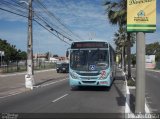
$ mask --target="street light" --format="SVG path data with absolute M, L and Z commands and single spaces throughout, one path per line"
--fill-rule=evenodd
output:
M 24 1 L 20 1 L 20 3 L 24 3 L 27 4 L 28 8 L 29 8 L 28 15 L 28 36 L 27 51 L 27 74 L 25 76 L 25 84 L 26 88 L 28 88 L 33 89 L 34 81 L 33 73 L 34 75 L 33 68 L 33 45 L 32 30 L 32 0 L 27 1 L 29 2 Z

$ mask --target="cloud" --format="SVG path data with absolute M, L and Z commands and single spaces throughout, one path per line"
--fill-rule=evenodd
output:
M 101 39 L 105 41 L 107 41 L 111 43 L 114 48 L 114 44 L 113 39 L 113 34 L 117 31 L 118 27 L 119 26 L 112 26 L 108 21 L 107 16 L 103 13 L 105 13 L 105 10 L 103 6 L 102 7 L 103 0 L 48 0 L 41 0 L 42 4 L 43 2 L 47 8 L 50 12 L 54 13 L 57 18 L 63 23 L 64 23 L 66 27 L 74 32 L 74 33 L 79 35 L 82 39 L 86 40 L 90 39 L 91 35 L 89 34 L 95 34 L 92 39 Z M 0 31 L 0 37 L 7 39 L 10 42 L 14 44 L 19 48 L 26 50 L 27 36 L 27 30 L 20 30 L 25 28 L 27 28 L 27 19 L 22 17 L 17 16 L 0 10 L 0 21 L 8 23 L 8 24 L 5 31 L 1 26 Z M 52 52 L 57 54 L 64 55 L 66 50 L 69 46 L 50 33 L 34 22 L 33 23 L 33 34 L 34 52 L 40 52 L 44 53 L 48 51 Z M 68 30 L 50 15 L 47 15 L 45 11 L 40 7 L 36 1 L 34 1 L 33 4 L 34 10 L 36 14 L 45 18 L 50 25 L 55 29 L 68 36 L 65 32 L 69 32 Z M 159 36 L 160 30 L 158 30 L 160 28 L 159 23 L 160 25 L 160 14 L 158 11 L 157 16 L 157 31 L 155 33 L 148 35 L 147 33 L 146 38 L 146 43 L 151 42 L 159 40 Z M 12 24 L 14 23 L 18 25 L 13 28 Z M 72 34 L 72 38 L 75 39 L 75 36 L 74 38 Z M 60 29 L 56 28 L 59 27 Z M 64 31 L 61 30 L 63 29 Z

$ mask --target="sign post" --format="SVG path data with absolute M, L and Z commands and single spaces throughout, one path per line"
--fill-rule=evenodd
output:
M 136 98 L 135 113 L 145 113 L 145 33 L 150 33 L 155 31 L 156 29 L 156 0 L 135 0 L 137 1 L 131 0 L 127 0 L 127 32 L 135 32 L 137 33 L 136 44 Z

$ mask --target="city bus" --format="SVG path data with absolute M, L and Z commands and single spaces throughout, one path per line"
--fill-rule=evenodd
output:
M 110 87 L 114 79 L 116 70 L 115 61 L 115 54 L 114 50 L 111 45 L 107 42 L 103 41 L 96 41 L 91 40 L 89 41 L 84 41 L 74 42 L 71 44 L 71 48 L 69 50 L 66 55 L 68 56 L 69 54 L 69 82 L 71 89 L 78 86 L 97 86 Z

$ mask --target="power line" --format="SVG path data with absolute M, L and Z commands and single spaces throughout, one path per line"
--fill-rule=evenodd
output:
M 47 27 L 48 27 L 53 31 L 54 31 L 58 34 L 59 34 L 70 41 L 72 41 L 74 40 L 70 38 L 61 33 L 55 29 L 50 26 L 46 21 L 42 19 L 37 15 L 36 15 L 38 19 L 45 23 Z M 35 19 L 34 18 L 34 20 L 35 20 Z
M 16 12 L 26 14 L 26 12 L 24 10 L 23 12 L 21 8 L 20 10 L 20 7 L 18 5 L 14 4 L 11 2 L 1 0 L 0 3 L 1 4 L 5 6 L 6 6 L 7 10 L 9 8 L 15 10 Z
M 52 28 L 47 22 L 47 20 L 45 18 L 40 15 L 37 15 L 37 13 L 35 13 L 35 11 L 34 12 L 32 11 L 36 17 L 38 17 L 39 20 L 43 21 L 46 24 L 46 26 L 50 27 L 52 29 L 56 32 L 63 36 L 63 37 L 67 38 L 68 40 L 73 41 L 74 40 L 64 35 L 64 34 L 61 33 L 60 31 L 58 31 Z M 13 2 L 17 4 L 16 6 L 23 8 L 23 9 L 28 9 L 28 8 L 24 7 L 19 3 L 15 1 L 12 0 Z M 66 33 L 66 34 L 70 36 L 71 35 L 66 32 L 62 29 L 55 25 L 54 25 L 50 22 L 53 26 L 56 26 L 57 28 Z M 42 17 L 40 18 L 40 17 Z M 39 17 L 40 16 L 40 17 Z
M 41 4 L 43 3 L 38 0 L 37 1 L 37 3 L 41 5 L 47 14 L 51 17 L 55 19 L 65 28 L 69 31 L 75 36 L 79 39 L 82 40 L 82 38 L 81 38 L 76 34 L 71 31 L 64 23 L 62 23 L 60 19 L 56 17 L 54 13 L 50 12 L 44 4 Z
M 70 45 L 72 44 L 70 44 L 63 39 L 61 38 L 57 35 L 52 32 L 40 23 L 36 20 L 33 20 L 42 27 L 44 28 L 55 36 L 57 37 L 62 41 Z
M 74 41 L 72 39 L 65 36 L 63 34 L 51 27 L 50 27 L 48 23 L 37 16 L 39 20 L 42 20 L 46 25 L 47 26 L 53 30 L 51 31 L 54 31 L 62 36 L 70 41 Z M 35 20 L 35 19 L 34 18 L 34 20 Z
M 39 19 L 43 21 L 47 24 L 49 23 L 45 22 L 47 21 L 47 19 L 40 15 L 34 12 L 35 17 L 36 15 L 35 20 L 37 16 L 38 18 Z M 71 37 L 71 35 L 67 33 L 67 32 L 60 28 L 56 25 L 54 25 L 54 24 L 50 22 L 51 26 L 49 25 L 48 25 L 49 27 L 53 26 L 65 33 L 67 35 Z M 60 32 L 60 31 L 59 30 L 59 32 Z
M 46 8 L 42 3 L 38 3 L 37 5 L 41 7 L 48 16 L 53 19 L 56 20 L 57 23 L 57 20 L 59 24 L 59 19 L 55 17 L 55 16 L 54 14 L 54 19 L 53 17 Z M 67 34 L 71 36 L 71 35 L 67 33 Z M 59 28 L 59 27 L 58 26 L 58 28 Z M 65 33 L 66 33 L 66 32 L 65 31 Z
M 33 19 L 34 21 L 44 28 L 55 36 L 57 37 L 62 41 L 70 45 L 69 43 L 64 40 L 65 37 L 67 39 L 71 41 L 73 40 L 65 36 L 56 30 L 55 29 L 51 29 L 57 33 L 57 35 L 52 32 L 49 30 L 43 25 L 39 22 L 37 20 Z M 2 10 L 16 15 L 23 17 L 28 18 L 27 16 L 19 14 L 20 13 L 16 13 L 6 9 L 2 8 L 0 8 L 0 10 Z M 63 39 L 58 35 L 60 34 L 63 38 Z M 46 22 L 46 24 L 47 24 L 47 23 Z
M 0 9 L 2 10 L 16 15 L 23 17 L 28 18 L 28 17 L 14 12 L 1 8 Z

